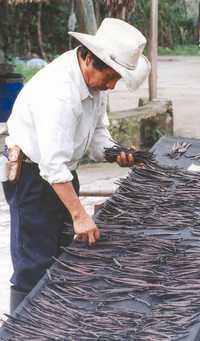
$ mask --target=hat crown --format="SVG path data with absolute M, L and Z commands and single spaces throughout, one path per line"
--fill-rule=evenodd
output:
M 141 32 L 131 25 L 121 20 L 112 18 L 105 18 L 102 22 L 99 28 L 96 33 L 96 37 L 103 50 L 107 52 L 112 60 L 130 70 L 135 68 L 142 53 L 146 43 L 146 39 Z

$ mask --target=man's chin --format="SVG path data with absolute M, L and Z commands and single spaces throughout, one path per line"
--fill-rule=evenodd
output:
M 93 91 L 97 92 L 100 91 L 104 91 L 109 90 L 105 87 L 90 87 L 90 90 Z

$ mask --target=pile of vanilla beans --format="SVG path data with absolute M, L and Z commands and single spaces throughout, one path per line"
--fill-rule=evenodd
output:
M 119 181 L 119 186 L 113 196 L 106 201 L 103 207 L 96 216 L 96 222 L 101 228 L 101 239 L 93 249 L 75 241 L 69 248 L 63 248 L 63 253 L 48 272 L 42 286 L 23 308 L 21 312 L 13 317 L 9 317 L 4 326 L 6 337 L 0 340 L 19 341 L 48 341 L 53 340 L 84 341 L 166 341 L 191 340 L 190 333 L 200 324 L 200 276 L 199 272 L 200 258 L 200 175 L 175 169 L 163 168 L 154 162 L 152 154 L 142 155 L 144 166 L 140 167 L 133 167 L 127 177 Z

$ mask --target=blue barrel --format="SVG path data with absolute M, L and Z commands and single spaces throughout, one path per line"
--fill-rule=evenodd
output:
M 18 74 L 10 73 L 11 74 L 6 74 L 2 76 L 0 76 L 0 122 L 6 122 L 8 119 L 11 113 L 13 105 L 18 94 L 22 88 L 23 86 L 23 79 L 22 75 Z

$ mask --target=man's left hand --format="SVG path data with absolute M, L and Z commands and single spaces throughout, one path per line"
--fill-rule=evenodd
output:
M 130 152 L 124 153 L 126 152 L 119 152 L 121 153 L 117 156 L 117 160 L 116 160 L 119 166 L 124 167 L 129 167 L 133 166 L 134 162 L 134 157 L 132 152 L 137 150 L 136 149 L 135 146 L 131 146 L 130 148 Z
M 126 154 L 125 152 L 121 152 L 117 157 L 117 162 L 119 166 L 124 167 L 131 167 L 134 163 L 134 158 L 132 154 L 130 153 Z

